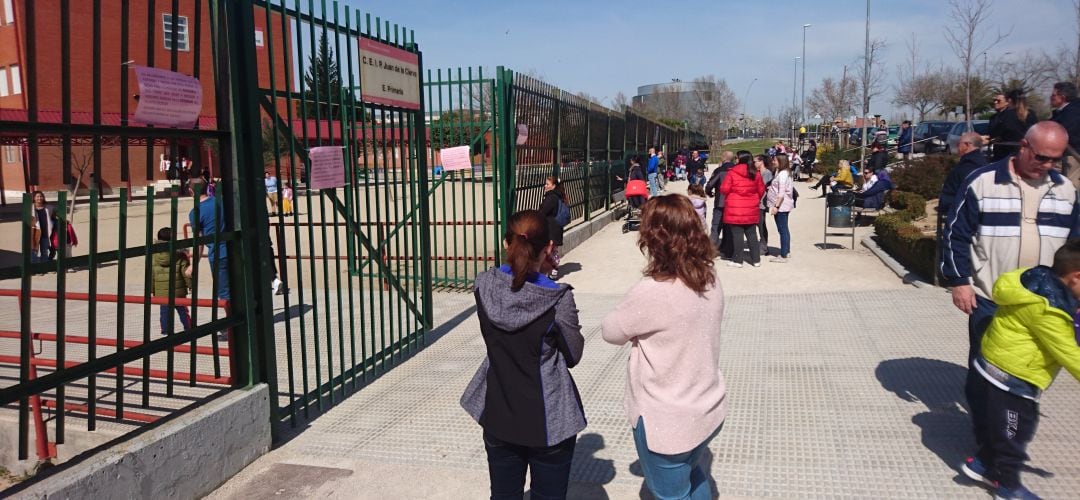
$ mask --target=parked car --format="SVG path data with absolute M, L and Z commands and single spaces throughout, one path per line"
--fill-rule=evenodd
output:
M 913 135 L 914 144 L 912 148 L 914 153 L 931 153 L 944 151 L 947 147 L 947 139 L 948 133 L 956 122 L 940 121 L 923 121 L 916 126 Z
M 898 142 L 900 127 L 899 125 L 890 125 L 888 129 L 887 147 L 891 148 L 895 148 L 897 146 Z
M 958 122 L 953 125 L 948 134 L 947 139 L 946 153 L 956 152 L 961 135 L 967 131 L 967 122 Z M 989 120 L 973 120 L 972 123 L 974 132 L 984 136 L 989 134 Z

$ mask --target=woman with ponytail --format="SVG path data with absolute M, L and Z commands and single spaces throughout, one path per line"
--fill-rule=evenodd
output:
M 481 331 L 486 347 L 487 355 L 462 396 L 461 405 L 481 425 L 487 454 L 492 498 L 522 498 L 526 471 L 530 473 L 532 498 L 565 499 L 577 434 L 585 428 L 586 422 L 579 394 L 569 372 L 581 359 L 584 343 L 573 293 L 569 285 L 555 283 L 546 276 L 553 266 L 551 257 L 556 245 L 549 236 L 548 221 L 538 210 L 527 210 L 511 215 L 504 238 L 505 264 L 477 275 L 474 292 Z

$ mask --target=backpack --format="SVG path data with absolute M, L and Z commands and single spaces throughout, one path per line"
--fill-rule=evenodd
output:
M 556 214 L 554 218 L 560 225 L 560 226 L 564 227 L 569 224 L 571 216 L 569 207 L 560 197 L 558 200 L 558 206 Z

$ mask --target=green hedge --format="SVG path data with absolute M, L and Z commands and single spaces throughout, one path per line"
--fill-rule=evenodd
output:
M 891 171 L 890 175 L 895 185 L 904 191 L 917 194 L 928 200 L 938 198 L 945 179 L 953 166 L 958 162 L 954 156 L 946 155 L 929 155 L 922 158 L 913 160 L 904 165 L 898 165 Z
M 925 235 L 910 221 L 926 217 L 926 199 L 915 193 L 900 191 L 893 191 L 890 206 L 899 211 L 877 216 L 874 225 L 879 244 L 889 253 L 908 268 L 926 278 L 934 276 L 936 263 L 935 236 Z

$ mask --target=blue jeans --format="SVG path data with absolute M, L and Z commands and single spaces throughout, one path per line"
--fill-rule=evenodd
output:
M 51 242 L 50 237 L 43 234 L 38 241 L 39 247 L 37 250 L 31 250 L 31 263 L 44 263 L 49 261 Z
M 788 224 L 790 212 L 777 212 L 775 215 L 775 222 L 780 239 L 780 256 L 784 258 L 788 256 L 790 249 L 790 241 L 791 237 Z
M 647 176 L 650 193 L 650 197 L 654 197 L 658 195 L 657 173 L 649 173 Z
M 175 323 L 173 331 L 168 330 L 168 320 L 170 316 L 169 307 L 166 305 L 159 305 L 161 330 L 163 335 L 168 335 L 175 331 Z M 179 315 L 180 321 L 185 330 L 187 330 L 191 328 L 189 311 L 186 306 L 173 306 Z
M 657 500 L 672 500 L 677 499 L 708 500 L 712 498 L 712 493 L 707 472 L 702 469 L 700 461 L 711 440 L 718 434 L 722 427 L 717 428 L 709 437 L 690 451 L 675 455 L 665 455 L 653 452 L 648 449 L 643 417 L 639 417 L 633 435 L 640 463 L 645 476 L 646 484 Z
M 530 470 L 530 498 L 538 500 L 566 499 L 572 460 L 576 443 L 576 435 L 554 446 L 538 448 L 512 444 L 498 439 L 485 432 L 484 439 L 488 462 L 492 500 L 515 499 L 523 499 L 526 470 Z
M 230 300 L 229 272 L 228 267 L 228 262 L 227 258 L 221 258 L 214 260 L 210 260 L 211 268 L 214 269 L 217 276 L 216 291 L 216 295 L 218 299 L 226 300 Z

